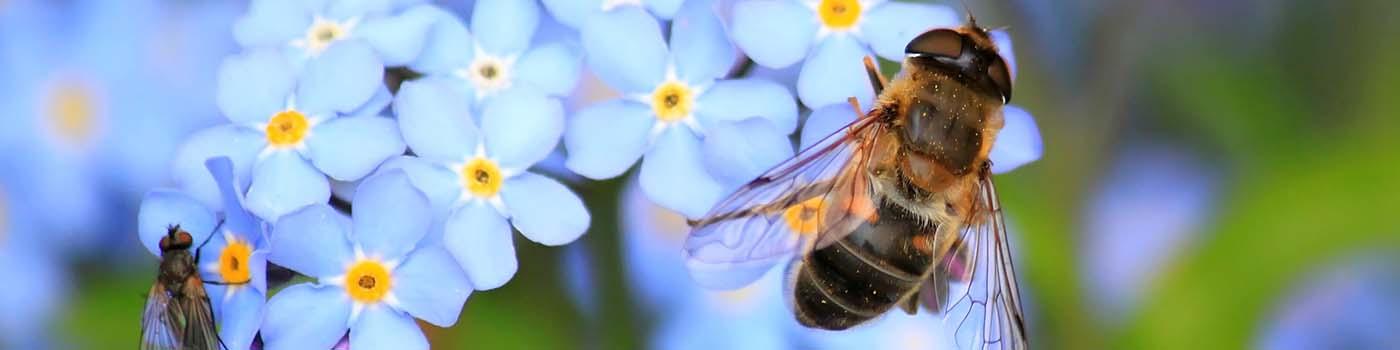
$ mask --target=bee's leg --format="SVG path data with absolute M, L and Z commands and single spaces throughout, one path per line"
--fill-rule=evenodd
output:
M 886 81 L 877 68 L 871 56 L 865 56 L 863 59 L 863 63 L 874 91 L 875 95 L 880 95 L 887 83 Z
M 199 246 L 195 248 L 195 262 L 197 263 L 201 261 L 200 259 L 203 247 L 208 244 L 214 235 L 218 233 L 217 228 L 221 227 L 225 222 L 221 219 L 218 224 L 215 225 L 216 231 L 209 234 L 206 238 Z

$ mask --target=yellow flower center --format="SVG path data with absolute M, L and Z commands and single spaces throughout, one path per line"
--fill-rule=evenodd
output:
M 501 172 L 497 164 L 485 158 L 475 158 L 462 167 L 461 175 L 464 187 L 472 194 L 477 197 L 488 198 L 494 196 L 500 189 L 503 181 Z
M 298 111 L 294 110 L 287 110 L 275 114 L 270 120 L 266 127 L 266 135 L 268 143 L 274 146 L 281 147 L 294 146 L 301 143 L 306 134 L 309 129 L 309 123 L 306 117 Z
M 252 248 L 247 242 L 235 240 L 230 242 L 220 253 L 219 264 L 219 272 L 223 283 L 230 284 L 242 284 L 250 281 L 250 270 L 248 264 L 250 256 L 252 252 Z
M 826 28 L 844 29 L 854 26 L 858 21 L 861 15 L 861 6 L 859 2 L 855 0 L 823 0 L 818 6 L 819 17 Z
M 305 35 L 305 45 L 308 50 L 313 53 L 319 53 L 335 41 L 343 37 L 347 34 L 348 28 L 340 23 L 333 21 L 320 18 L 316 18 L 308 29 Z
M 802 235 L 813 235 L 821 230 L 824 219 L 826 207 L 824 197 L 815 197 L 791 206 L 786 209 L 783 215 L 786 222 L 792 232 Z
M 344 284 L 347 292 L 353 300 L 362 303 L 376 303 L 382 300 L 388 293 L 392 285 L 391 277 L 388 269 L 382 264 L 376 261 L 364 260 L 353 265 L 345 276 Z
M 664 122 L 672 122 L 681 120 L 689 116 L 691 112 L 693 101 L 692 91 L 682 83 L 675 81 L 664 82 L 654 90 L 652 94 L 652 105 L 654 113 L 658 119 Z
M 94 135 L 97 109 L 96 97 L 91 89 L 80 82 L 72 81 L 65 81 L 57 84 L 50 95 L 46 105 L 49 124 L 59 137 L 70 144 L 79 145 L 84 144 Z

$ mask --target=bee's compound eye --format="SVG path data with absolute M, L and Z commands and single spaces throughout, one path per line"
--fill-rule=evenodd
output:
M 1005 104 L 1010 101 L 1012 86 L 1008 67 L 1002 59 L 996 58 L 988 68 L 988 76 L 995 85 L 1002 96 Z
M 938 56 L 950 58 L 957 58 L 961 56 L 963 47 L 963 41 L 962 34 L 950 29 L 936 29 L 924 33 L 911 40 L 906 47 L 906 55 L 915 56 Z

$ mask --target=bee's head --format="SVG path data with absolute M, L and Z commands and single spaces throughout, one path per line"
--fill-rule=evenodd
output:
M 942 28 L 930 30 L 914 38 L 906 46 L 906 57 L 913 63 L 932 69 L 937 69 L 955 74 L 971 85 L 983 87 L 987 92 L 1000 95 L 1005 103 L 1010 101 L 1012 87 L 1009 69 L 1006 62 L 1000 55 L 992 40 L 989 32 L 984 28 L 976 26 L 975 20 L 970 19 L 968 25 L 954 29 Z
M 181 250 L 188 249 L 192 244 L 192 238 L 189 233 L 181 229 L 179 224 L 167 226 L 167 235 L 160 240 L 159 247 L 163 253 L 173 250 Z

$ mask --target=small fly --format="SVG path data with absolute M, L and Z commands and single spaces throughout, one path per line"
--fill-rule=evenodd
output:
M 142 339 L 140 348 L 144 350 L 169 349 L 222 349 L 217 334 L 211 306 L 197 269 L 197 253 L 191 256 L 192 236 L 177 225 L 173 225 L 168 228 L 167 235 L 160 240 L 159 247 L 162 254 L 157 279 L 150 290 L 142 317 Z

